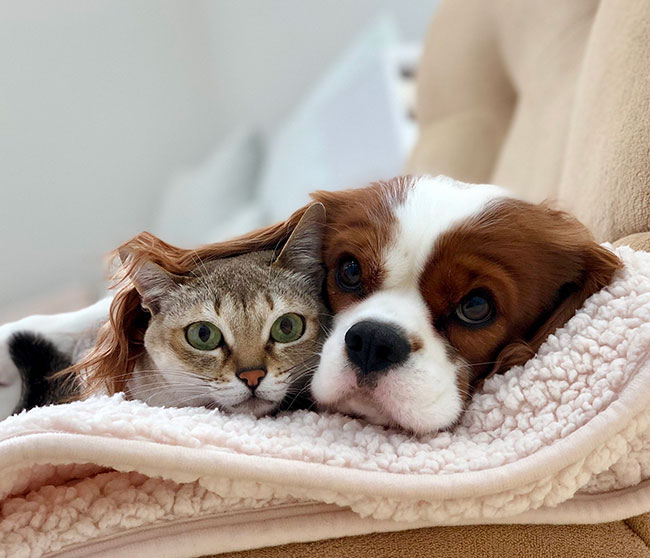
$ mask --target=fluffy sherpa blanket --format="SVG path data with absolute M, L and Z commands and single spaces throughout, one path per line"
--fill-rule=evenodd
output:
M 555 523 L 608 521 L 650 511 L 650 349 L 650 254 L 619 248 L 625 266 L 609 287 L 591 297 L 570 321 L 547 340 L 534 359 L 486 382 L 471 404 L 460 425 L 452 431 L 418 438 L 339 415 L 298 412 L 273 418 L 229 416 L 201 408 L 168 409 L 152 407 L 116 396 L 33 410 L 0 422 L 0 557 L 21 558 L 47 555 L 109 557 L 129 556 L 184 557 L 291 542 L 436 524 L 536 522 Z

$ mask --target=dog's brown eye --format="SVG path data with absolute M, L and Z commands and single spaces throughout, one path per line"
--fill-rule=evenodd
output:
M 358 290 L 361 284 L 362 270 L 360 265 L 357 259 L 351 256 L 346 256 L 340 260 L 336 273 L 336 280 L 338 287 L 345 291 L 353 291 Z
M 494 312 L 493 307 L 489 300 L 484 296 L 478 293 L 471 293 L 463 299 L 456 309 L 456 315 L 463 323 L 470 325 L 478 325 L 488 322 L 493 316 Z

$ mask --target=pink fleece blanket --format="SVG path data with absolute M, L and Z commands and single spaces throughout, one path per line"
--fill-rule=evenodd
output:
M 650 511 L 650 355 L 650 254 L 623 247 L 616 250 L 626 265 L 609 287 L 591 297 L 566 325 L 551 335 L 532 360 L 486 382 L 456 429 L 432 436 L 414 437 L 339 415 L 302 412 L 258 419 L 198 408 L 170 409 L 152 407 L 116 396 L 33 410 L 0 422 L 0 557 L 76 556 L 127 556 L 186 557 L 266 545 L 428 525 L 503 522 L 600 522 Z

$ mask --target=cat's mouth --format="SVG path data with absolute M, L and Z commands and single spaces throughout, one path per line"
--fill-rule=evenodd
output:
M 247 399 L 235 405 L 231 406 L 229 410 L 233 412 L 252 414 L 258 417 L 262 416 L 271 412 L 278 406 L 279 402 L 261 398 L 254 396 L 252 396 Z

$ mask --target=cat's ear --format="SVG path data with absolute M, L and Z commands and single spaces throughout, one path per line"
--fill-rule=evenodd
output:
M 324 205 L 320 203 L 314 203 L 307 208 L 285 244 L 281 252 L 272 265 L 287 269 L 291 269 L 307 275 L 314 283 L 316 287 L 320 288 L 324 272 L 322 261 L 322 241 L 326 219 L 326 214 Z
M 141 306 L 153 315 L 159 312 L 161 300 L 170 292 L 188 280 L 186 277 L 175 275 L 168 272 L 158 265 L 148 260 L 136 262 L 132 259 L 132 254 L 127 250 L 120 250 L 118 254 L 128 276 L 131 280 L 141 299 Z

